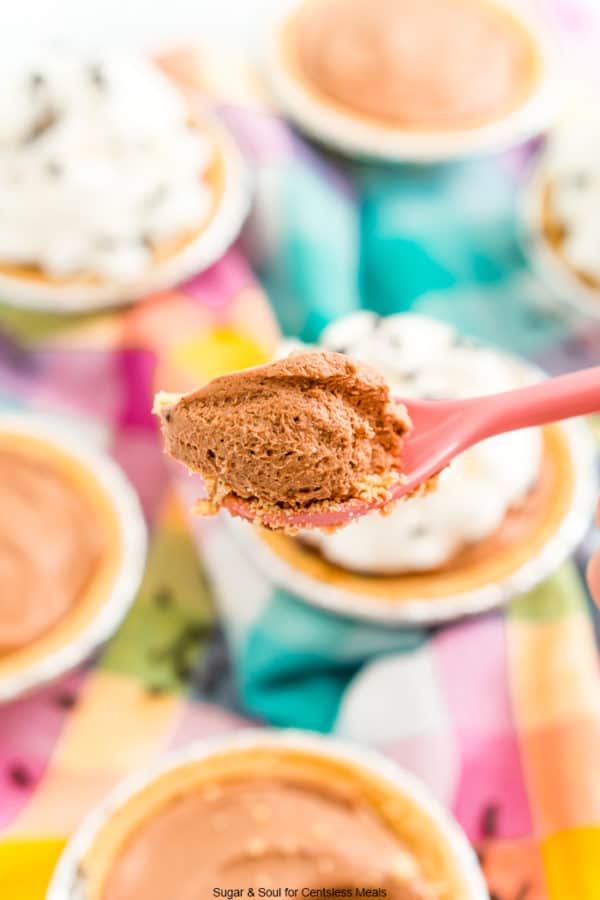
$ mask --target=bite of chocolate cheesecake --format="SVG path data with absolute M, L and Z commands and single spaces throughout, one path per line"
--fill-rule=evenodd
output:
M 334 352 L 299 351 L 275 362 L 218 377 L 196 391 L 182 395 L 158 393 L 155 403 L 167 453 L 204 478 L 207 496 L 196 509 L 202 514 L 213 514 L 223 505 L 235 512 L 240 503 L 251 509 L 255 521 L 262 522 L 272 514 L 336 507 L 353 500 L 385 500 L 392 486 L 401 476 L 401 454 L 403 438 L 411 427 L 405 408 L 391 400 L 387 382 L 374 368 Z

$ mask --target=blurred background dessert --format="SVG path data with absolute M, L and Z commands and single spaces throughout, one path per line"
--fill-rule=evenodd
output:
M 183 97 L 150 60 L 117 53 L 84 54 L 57 49 L 44 49 L 29 59 L 2 54 L 2 191 L 5 216 L 0 237 L 0 259 L 10 265 L 38 268 L 43 274 L 57 278 L 86 274 L 122 281 L 138 276 L 153 263 L 153 255 L 163 243 L 178 239 L 202 225 L 217 200 L 208 176 L 216 153 L 209 137 L 194 129 Z
M 19 448 L 12 436 L 4 435 L 4 446 L 0 450 L 0 464 L 2 471 L 2 502 L 5 531 L 2 542 L 3 551 L 1 565 L 4 600 L 0 633 L 0 651 L 4 653 L 17 649 L 36 639 L 62 619 L 79 600 L 95 577 L 100 561 L 111 552 L 102 521 L 88 502 L 58 468 L 27 452 L 27 448 Z M 38 597 L 45 591 L 45 602 L 41 604 Z
M 286 48 L 299 75 L 305 78 L 311 90 L 353 114 L 394 127 L 430 130 L 473 127 L 507 114 L 527 98 L 539 77 L 540 56 L 533 36 L 503 8 L 480 0 L 467 0 L 462 3 L 432 0 L 416 5 L 398 0 L 313 0 L 303 4 L 286 29 Z
M 588 486 L 595 484 L 594 453 L 586 428 L 573 422 L 541 429 L 522 430 L 490 439 L 459 455 L 440 475 L 434 491 L 397 504 L 385 517 L 376 511 L 331 534 L 307 529 L 294 538 L 241 524 L 229 524 L 241 547 L 269 579 L 306 602 L 344 616 L 390 624 L 435 623 L 496 606 L 537 585 L 572 551 L 586 532 L 594 500 Z M 391 396 L 440 400 L 490 394 L 525 386 L 543 377 L 540 371 L 521 359 L 464 336 L 444 322 L 412 313 L 383 317 L 365 310 L 337 320 L 322 333 L 321 346 L 377 365 L 390 386 Z M 279 350 L 284 355 L 299 344 L 285 340 Z
M 240 883 L 259 895 L 286 889 L 290 877 L 300 892 L 321 891 L 320 896 L 345 896 L 347 892 L 380 890 L 393 900 L 482 900 L 486 893 L 464 837 L 427 793 L 406 776 L 401 777 L 375 755 L 357 754 L 333 742 L 292 733 L 280 737 L 255 731 L 246 737 L 193 748 L 138 779 L 126 795 L 101 811 L 101 816 L 83 826 L 50 889 L 49 900 L 74 900 L 76 890 L 81 900 L 127 900 L 138 897 L 142 890 L 149 900 L 159 900 L 172 885 L 173 871 L 178 870 L 181 888 L 188 893 L 241 890 Z
M 595 102 L 590 98 L 578 101 L 564 114 L 549 136 L 545 149 L 535 164 L 526 203 L 527 244 L 541 275 L 558 298 L 593 316 L 600 316 L 600 267 L 595 223 L 600 203 L 600 183 L 597 164 L 597 151 L 600 144 L 600 119 Z
M 268 68 L 274 89 L 285 110 L 310 134 L 347 151 L 419 161 L 446 155 L 454 156 L 524 138 L 542 127 L 552 105 L 547 83 L 551 73 L 545 37 L 526 10 L 483 0 L 428 0 L 417 5 L 399 0 L 307 0 L 293 5 L 274 37 Z
M 235 149 L 221 126 L 212 123 L 202 105 L 192 106 L 181 89 L 149 57 L 119 50 L 85 50 L 45 44 L 34 51 L 5 53 L 2 60 L 2 121 L 0 173 L 4 215 L 0 228 L 0 282 L 24 300 L 69 309 L 70 294 L 91 308 L 99 297 L 108 302 L 130 298 L 142 291 L 164 286 L 190 272 L 190 252 L 195 272 L 216 252 L 221 254 L 240 226 L 247 198 Z M 210 238 L 225 205 L 232 207 L 218 230 L 227 232 Z
M 594 225 L 600 205 L 600 190 L 597 166 L 597 150 L 600 145 L 600 120 L 591 115 L 582 117 L 574 118 L 561 128 L 555 130 L 546 155 L 548 181 L 545 187 L 545 200 L 542 227 L 547 239 L 566 264 L 585 284 L 600 290 L 600 264 Z
M 405 571 L 432 570 L 445 565 L 464 546 L 485 539 L 500 527 L 508 511 L 524 503 L 539 477 L 542 447 L 540 432 L 522 431 L 484 442 L 463 454 L 441 474 L 435 492 L 398 505 L 385 519 L 376 513 L 333 535 L 306 535 L 305 539 L 318 548 L 327 559 L 347 568 L 365 572 L 395 574 Z M 395 397 L 431 399 L 457 399 L 509 390 L 528 382 L 521 365 L 489 348 L 464 341 L 449 325 L 423 317 L 408 314 L 381 318 L 364 311 L 338 321 L 325 330 L 321 338 L 322 346 L 377 365 L 386 378 Z
M 0 701 L 7 701 L 61 675 L 81 662 L 116 629 L 134 598 L 142 576 L 145 551 L 145 528 L 136 495 L 118 468 L 100 452 L 84 442 L 66 426 L 34 415 L 0 413 L 0 492 L 2 512 L 0 546 Z

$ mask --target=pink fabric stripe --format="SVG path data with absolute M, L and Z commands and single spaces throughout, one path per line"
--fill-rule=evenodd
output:
M 227 735 L 251 725 L 248 721 L 217 706 L 208 703 L 188 702 L 183 708 L 175 727 L 170 743 L 170 748 L 178 748 L 194 740 L 221 735 Z
M 477 842 L 490 836 L 500 839 L 512 839 L 530 836 L 533 832 L 533 823 L 525 789 L 519 744 L 515 734 L 479 736 L 470 735 L 464 742 L 461 763 L 461 772 L 454 804 L 454 812 L 471 840 Z
M 227 306 L 239 291 L 255 283 L 252 271 L 241 255 L 237 248 L 233 247 L 215 264 L 208 269 L 181 285 L 180 290 L 212 309 L 221 309 Z
M 461 774 L 454 804 L 455 812 L 472 839 L 478 840 L 492 819 L 496 838 L 512 838 L 531 834 L 531 816 L 525 789 L 518 742 L 515 732 L 508 689 L 506 639 L 504 622 L 498 615 L 464 623 L 445 630 L 432 639 L 433 650 L 461 751 Z
M 289 129 L 282 119 L 270 113 L 260 110 L 251 110 L 228 104 L 220 109 L 221 116 L 231 129 L 245 154 L 258 164 L 287 159 L 293 152 L 293 143 Z
M 75 700 L 85 675 L 81 670 L 68 675 L 52 685 L 24 699 L 2 707 L 0 730 L 0 827 L 8 825 L 28 802 L 48 765 L 58 738 L 66 722 L 72 704 Z
M 513 719 L 507 685 L 507 660 L 505 626 L 503 621 L 498 615 L 479 619 L 473 619 L 443 630 L 432 641 L 436 659 L 441 671 L 441 682 L 444 686 L 446 699 L 452 712 L 456 727 L 464 734 L 477 733 L 481 734 L 504 733 L 513 729 Z

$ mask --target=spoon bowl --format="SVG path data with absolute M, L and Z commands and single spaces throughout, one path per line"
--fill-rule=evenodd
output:
M 286 511 L 261 516 L 260 524 L 271 529 L 297 530 L 303 528 L 334 529 L 345 525 L 376 509 L 384 510 L 391 504 L 416 492 L 443 469 L 459 454 L 480 441 L 496 435 L 528 427 L 537 427 L 573 417 L 600 412 L 600 367 L 593 367 L 569 374 L 545 380 L 534 385 L 497 394 L 462 400 L 446 401 L 394 399 L 406 407 L 412 423 L 412 429 L 404 440 L 398 466 L 401 477 L 390 489 L 389 497 L 369 501 L 353 498 L 322 509 Z M 252 505 L 242 498 L 230 496 L 223 503 L 230 513 L 251 521 L 256 519 Z

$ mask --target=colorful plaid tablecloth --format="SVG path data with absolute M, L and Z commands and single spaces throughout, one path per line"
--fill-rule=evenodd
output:
M 600 686 L 593 617 L 580 572 L 590 545 L 550 580 L 503 611 L 429 632 L 374 628 L 323 614 L 273 587 L 249 565 L 218 521 L 190 522 L 179 478 L 164 457 L 150 407 L 154 389 L 185 390 L 221 372 L 261 362 L 270 355 L 279 335 L 272 308 L 287 331 L 313 338 L 324 322 L 363 303 L 385 311 L 414 308 L 449 319 L 463 329 L 526 354 L 555 372 L 600 361 L 600 332 L 564 317 L 525 268 L 515 231 L 515 203 L 528 154 L 510 154 L 502 159 L 429 171 L 357 169 L 317 153 L 287 129 L 249 86 L 248 78 L 221 58 L 209 65 L 191 52 L 172 56 L 170 65 L 193 88 L 209 89 L 257 172 L 255 213 L 242 242 L 206 273 L 120 313 L 65 319 L 0 310 L 0 403 L 50 410 L 75 422 L 117 459 L 139 490 L 150 527 L 150 549 L 144 583 L 124 625 L 95 660 L 53 685 L 0 709 L 0 893 L 1 900 L 40 900 L 62 844 L 86 812 L 123 776 L 192 739 L 233 731 L 257 720 L 341 733 L 376 746 L 423 777 L 457 817 L 478 849 L 494 900 L 596 900 L 600 895 Z M 553 3 L 552 14 L 583 40 L 591 27 L 584 9 Z M 270 305 L 247 260 L 268 287 Z

